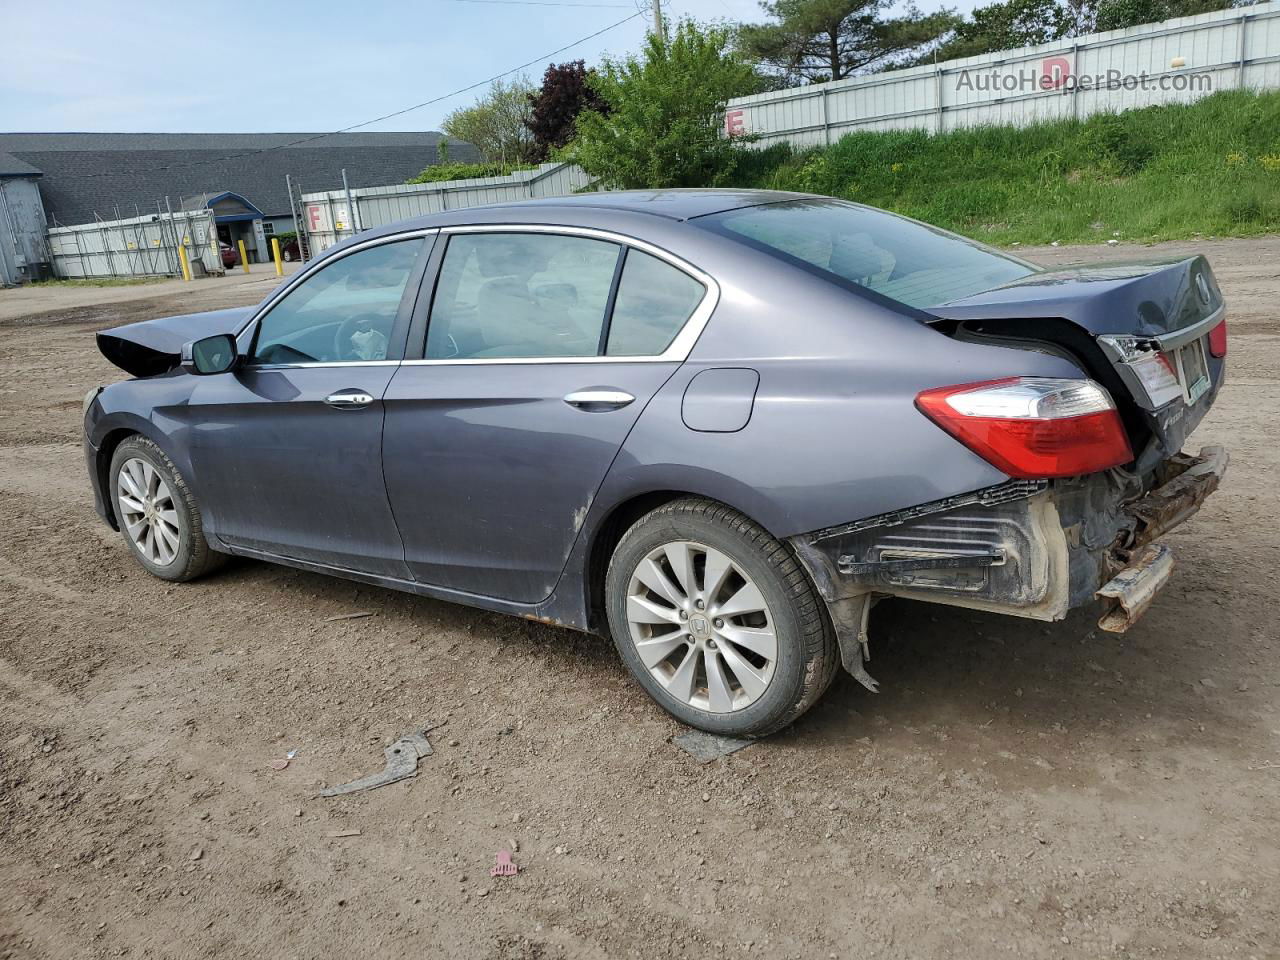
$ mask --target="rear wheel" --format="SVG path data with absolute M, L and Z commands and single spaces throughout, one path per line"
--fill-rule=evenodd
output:
M 110 470 L 110 492 L 120 530 L 133 555 L 153 575 L 171 581 L 190 581 L 222 564 L 226 557 L 210 549 L 203 533 L 201 519 L 194 495 L 168 456 L 153 442 L 141 436 L 133 436 L 122 442 L 113 455 Z
M 679 720 L 714 733 L 759 737 L 785 727 L 809 708 L 828 687 L 839 664 L 835 638 L 812 584 L 789 550 L 750 519 L 715 501 L 689 498 L 672 502 L 646 515 L 625 533 L 615 550 L 605 579 L 608 613 L 614 642 L 631 672 L 660 705 Z

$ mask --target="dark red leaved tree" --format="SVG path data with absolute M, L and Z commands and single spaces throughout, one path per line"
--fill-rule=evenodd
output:
M 590 85 L 591 73 L 582 60 L 559 64 L 548 64 L 540 90 L 529 97 L 533 113 L 525 122 L 533 137 L 538 161 L 546 160 L 552 149 L 562 147 L 573 139 L 576 117 L 585 108 L 604 114 L 609 112 L 608 104 L 595 93 Z

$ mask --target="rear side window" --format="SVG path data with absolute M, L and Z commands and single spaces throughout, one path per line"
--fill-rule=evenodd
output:
M 612 283 L 621 248 L 615 243 L 580 237 L 527 233 L 457 234 L 450 238 L 442 266 L 429 324 L 426 355 L 427 359 L 481 359 L 594 356 L 598 353 Z
M 914 308 L 933 307 L 1007 283 L 1036 272 L 1032 266 L 965 238 L 879 210 L 830 198 L 784 202 L 740 209 L 700 218 L 693 222 L 799 265 L 846 285 L 855 285 Z
M 652 356 L 662 354 L 688 320 L 707 292 L 703 284 L 668 263 L 633 248 L 627 254 L 610 323 L 606 354 L 612 356 Z

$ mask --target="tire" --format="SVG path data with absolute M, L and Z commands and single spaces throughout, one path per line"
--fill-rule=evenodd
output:
M 122 536 L 134 557 L 148 572 L 161 579 L 178 582 L 192 580 L 222 565 L 226 557 L 210 548 L 203 533 L 202 522 L 196 498 L 169 457 L 151 440 L 135 435 L 121 442 L 112 456 L 109 477 L 111 502 Z M 151 515 L 131 512 L 130 507 L 150 505 Z M 129 464 L 129 480 L 121 478 Z M 133 495 L 140 490 L 145 496 L 140 500 Z M 150 536 L 137 532 L 150 528 Z
M 283 261 L 288 262 L 292 262 L 294 258 L 291 252 L 286 250 L 282 253 L 282 257 Z
M 811 707 L 832 682 L 840 662 L 835 636 L 820 597 L 789 549 L 750 519 L 724 505 L 707 499 L 686 498 L 671 502 L 644 516 L 621 537 L 609 564 L 605 584 L 608 619 L 614 643 L 630 671 L 657 703 L 683 723 L 720 735 L 759 737 L 781 730 Z M 653 590 L 654 568 L 665 578 Z M 775 641 L 771 659 L 767 642 L 770 631 Z M 693 593 L 678 588 L 692 579 Z

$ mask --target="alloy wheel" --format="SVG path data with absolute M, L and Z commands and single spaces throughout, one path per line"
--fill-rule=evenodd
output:
M 117 499 L 120 509 L 120 516 L 128 536 L 143 557 L 154 564 L 166 566 L 174 561 L 181 544 L 181 535 L 176 507 L 169 487 L 162 475 L 151 463 L 139 458 L 131 458 L 122 463 L 117 479 Z
M 762 593 L 741 566 L 720 550 L 692 541 L 675 541 L 651 550 L 632 572 L 626 598 L 626 615 L 631 639 L 643 664 L 673 697 L 695 708 L 714 713 L 728 713 L 749 707 L 766 692 L 776 667 L 778 645 L 773 618 Z

